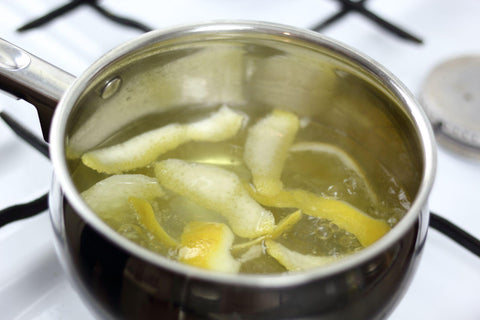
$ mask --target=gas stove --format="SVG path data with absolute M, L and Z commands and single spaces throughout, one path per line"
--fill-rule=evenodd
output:
M 65 4 L 65 0 L 5 0 L 0 3 L 0 36 L 73 74 L 79 74 L 104 53 L 116 46 L 141 34 L 141 28 L 123 25 L 105 18 L 105 11 L 136 21 L 146 28 L 162 28 L 181 24 L 220 19 L 240 19 L 270 21 L 305 28 L 319 27 L 321 33 L 347 44 L 370 56 L 391 71 L 415 94 L 420 97 L 425 79 L 434 67 L 446 60 L 459 56 L 480 54 L 480 43 L 477 39 L 480 31 L 480 3 L 476 0 L 387 0 L 355 1 L 353 7 L 344 1 L 324 0 L 300 0 L 186 1 L 108 0 L 96 2 L 102 9 L 83 4 L 43 25 L 20 33 L 15 29 Z M 8 224 L 0 229 L 0 319 L 94 319 L 92 315 L 70 284 L 63 272 L 55 254 L 52 231 L 47 211 L 33 217 Z M 430 229 L 420 266 L 405 296 L 388 319 L 480 319 L 480 307 L 478 303 L 478 289 L 480 285 L 480 260 L 472 254 L 438 232 Z M 432 210 L 453 222 L 474 236 L 480 239 L 480 151 L 476 154 L 459 152 L 439 142 L 438 151 L 438 172 L 429 203 Z M 20 139 L 4 123 L 0 121 L 0 209 L 19 203 L 29 202 L 47 192 L 51 184 L 52 170 L 49 160 Z M 24 101 L 15 101 L 10 96 L 0 95 L 0 108 L 40 137 L 41 131 L 35 109 Z M 410 40 L 386 28 L 385 20 L 412 36 Z

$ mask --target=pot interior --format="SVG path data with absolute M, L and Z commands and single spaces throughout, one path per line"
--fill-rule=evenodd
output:
M 260 28 L 226 28 L 222 30 L 195 29 L 193 33 L 180 28 L 177 32 L 148 34 L 129 44 L 112 51 L 90 68 L 62 102 L 69 112 L 65 127 L 66 161 L 78 192 L 82 192 L 104 176 L 79 169 L 79 156 L 88 150 L 117 143 L 142 132 L 203 113 L 224 104 L 249 114 L 255 119 L 269 110 L 278 109 L 290 111 L 298 115 L 306 129 L 301 138 L 306 141 L 313 140 L 338 146 L 353 158 L 371 179 L 372 188 L 382 197 L 389 197 L 392 177 L 409 201 L 414 202 L 425 179 L 426 161 L 425 133 L 420 132 L 418 110 L 412 109 L 413 101 L 390 75 L 370 60 L 332 41 L 295 30 L 282 31 L 278 27 L 267 31 Z

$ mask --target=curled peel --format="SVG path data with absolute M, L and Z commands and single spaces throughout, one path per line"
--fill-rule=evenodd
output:
M 236 251 L 239 250 L 243 250 L 247 248 L 251 248 L 253 246 L 258 244 L 267 239 L 275 239 L 282 235 L 285 232 L 294 226 L 302 217 L 302 213 L 299 209 L 281 220 L 276 226 L 272 232 L 268 234 L 249 241 L 240 243 L 232 246 L 232 250 Z
M 286 217 L 279 222 L 273 232 L 269 234 L 269 238 L 271 239 L 275 239 L 291 228 L 302 218 L 302 214 L 301 210 L 297 210 Z
M 314 142 L 300 142 L 296 143 L 289 148 L 290 152 L 307 152 L 324 153 L 332 155 L 337 157 L 342 163 L 345 167 L 355 172 L 362 180 L 365 186 L 368 196 L 372 202 L 372 203 L 376 204 L 378 203 L 378 199 L 369 182 L 364 171 L 362 169 L 353 158 L 344 151 L 338 147 L 334 145 L 326 143 Z
M 205 141 L 216 142 L 226 140 L 236 135 L 242 126 L 245 118 L 245 116 L 230 109 L 228 106 L 224 105 L 218 111 L 207 118 L 184 125 L 187 135 L 191 141 Z
M 309 269 L 322 266 L 333 262 L 339 258 L 331 256 L 321 256 L 305 255 L 289 249 L 281 244 L 272 240 L 266 240 L 265 243 L 266 249 L 268 254 L 274 258 L 288 270 L 291 271 L 297 271 Z
M 175 247 L 179 245 L 178 241 L 172 238 L 162 227 L 158 222 L 156 218 L 152 207 L 148 201 L 140 198 L 134 197 L 129 197 L 128 201 L 135 211 L 139 219 L 139 222 L 162 244 L 167 247 Z
M 225 217 L 233 231 L 241 237 L 252 238 L 259 237 L 272 231 L 275 226 L 274 218 L 271 212 L 265 209 L 252 199 L 240 180 L 234 173 L 214 166 L 188 162 L 176 159 L 169 159 L 157 163 L 155 166 L 155 173 L 158 179 L 163 186 L 193 201 L 199 205 L 205 208 L 216 211 Z
M 110 211 L 114 211 L 117 209 L 124 209 L 129 207 L 128 200 L 129 197 L 141 197 L 150 201 L 157 197 L 163 197 L 165 193 L 156 179 L 140 174 L 127 174 L 123 175 L 114 175 L 100 181 L 80 194 L 91 208 L 98 213 Z
M 227 225 L 221 223 L 205 222 L 190 222 L 185 228 L 181 238 L 181 247 L 179 251 L 179 261 L 183 262 L 190 265 L 210 270 L 233 273 L 237 273 L 240 268 L 240 263 L 233 258 L 230 252 L 230 248 L 234 239 L 234 235 Z
M 304 213 L 308 215 L 329 220 L 344 230 L 349 232 L 355 236 L 361 244 L 365 247 L 375 242 L 390 230 L 390 226 L 383 221 L 375 219 L 349 204 L 339 200 L 319 196 L 310 192 L 298 189 L 290 190 L 283 190 L 273 197 L 268 197 L 260 194 L 251 189 L 250 193 L 254 199 L 263 205 L 273 207 L 294 208 L 298 208 Z
M 172 124 L 140 134 L 122 143 L 116 145 L 87 152 L 81 158 L 82 162 L 87 166 L 99 172 L 111 173 L 119 173 L 143 167 L 153 162 L 161 155 L 185 143 L 192 141 L 210 141 L 215 142 L 225 140 L 230 138 L 237 134 L 243 124 L 244 116 L 232 110 L 226 106 L 222 106 L 218 111 L 209 117 L 192 123 L 184 124 Z
M 247 139 L 245 144 L 244 159 L 245 163 L 252 173 L 253 183 L 259 193 L 266 195 L 272 196 L 279 192 L 284 186 L 280 180 L 286 158 L 288 154 L 289 148 L 295 137 L 299 127 L 299 121 L 297 116 L 290 112 L 278 110 L 274 111 L 259 121 L 249 129 Z

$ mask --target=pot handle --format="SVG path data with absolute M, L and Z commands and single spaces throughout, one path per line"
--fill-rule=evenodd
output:
M 0 38 L 0 91 L 4 91 L 18 99 L 22 99 L 34 105 L 37 109 L 44 137 L 46 141 L 55 108 L 63 94 L 75 79 L 74 76 L 51 64 Z

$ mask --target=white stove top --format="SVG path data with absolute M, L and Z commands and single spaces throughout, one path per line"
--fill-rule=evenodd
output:
M 367 6 L 377 14 L 423 39 L 424 45 L 416 45 L 393 36 L 358 14 L 352 12 L 323 32 L 328 35 L 352 46 L 372 57 L 388 68 L 416 94 L 420 92 L 422 82 L 433 67 L 444 60 L 459 55 L 480 53 L 478 37 L 480 30 L 480 2 L 476 0 L 370 0 Z M 0 228 L 0 319 L 94 319 L 66 279 L 55 255 L 49 218 L 46 212 L 38 216 Z M 28 21 L 64 4 L 67 0 L 2 0 L 0 4 L 0 36 L 73 74 L 79 74 L 96 59 L 111 48 L 140 34 L 140 32 L 111 23 L 90 8 L 85 6 L 43 27 L 19 34 L 14 30 Z M 418 271 L 406 295 L 390 318 L 395 320 L 436 319 L 480 319 L 480 306 L 478 302 L 480 283 L 480 260 L 439 233 L 431 229 Z M 106 0 L 101 2 L 103 6 L 118 14 L 134 18 L 154 28 L 215 19 L 245 19 L 277 22 L 307 28 L 337 12 L 337 2 L 330 0 L 254 0 L 232 1 L 219 0 L 195 1 Z M 430 199 L 430 206 L 432 210 L 449 219 L 480 239 L 480 161 L 466 158 L 439 147 L 438 174 Z M 0 208 L 32 200 L 49 190 L 52 171 L 48 160 L 15 136 L 5 124 L 0 123 Z M 40 135 L 40 129 L 34 108 L 26 103 L 0 94 L 0 110 L 4 110 Z

